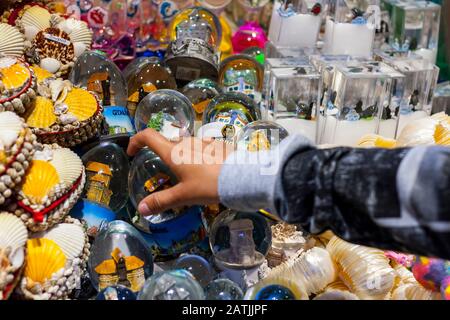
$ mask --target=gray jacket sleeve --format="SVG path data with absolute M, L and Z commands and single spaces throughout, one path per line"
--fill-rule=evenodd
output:
M 338 148 L 318 150 L 301 136 L 290 136 L 275 150 L 256 153 L 236 152 L 229 157 L 223 167 L 219 179 L 219 195 L 223 204 L 233 209 L 245 211 L 256 211 L 262 208 L 268 209 L 287 222 L 299 224 L 308 232 L 315 233 L 331 230 L 343 239 L 364 245 L 450 259 L 450 148 L 442 147 L 418 147 L 410 149 L 364 149 Z

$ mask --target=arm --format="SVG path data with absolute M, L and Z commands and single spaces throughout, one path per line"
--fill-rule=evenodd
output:
M 222 168 L 219 180 L 219 196 L 225 205 L 240 210 L 256 210 L 260 208 L 268 208 L 279 215 L 285 221 L 299 224 L 306 230 L 313 233 L 319 233 L 329 229 L 342 238 L 352 242 L 381 248 L 450 258 L 450 149 L 443 147 L 420 147 L 412 149 L 362 149 L 340 148 L 317 150 L 297 135 L 283 142 L 278 150 L 260 154 L 260 162 L 253 161 L 240 161 L 238 152 L 228 159 Z M 263 174 L 261 169 L 267 168 L 269 164 L 277 168 L 276 174 Z

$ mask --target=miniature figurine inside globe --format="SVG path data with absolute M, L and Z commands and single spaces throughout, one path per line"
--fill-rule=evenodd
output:
M 82 87 L 96 94 L 103 106 L 126 106 L 127 96 L 127 89 L 126 84 L 121 72 L 117 66 L 103 54 L 98 51 L 89 51 L 84 53 L 79 57 L 72 70 L 69 76 L 69 80 L 76 86 Z
M 189 272 L 183 269 L 177 269 L 175 270 L 160 272 L 156 273 L 147 280 L 138 295 L 138 300 L 204 300 L 205 298 L 204 291 L 200 285 L 192 276 Z
M 294 293 L 289 289 L 283 286 L 274 284 L 275 285 L 270 285 L 265 287 L 261 289 L 256 293 L 255 300 L 296 300 Z
M 86 171 L 86 180 L 83 197 L 91 201 L 110 208 L 113 212 L 118 212 L 125 206 L 128 199 L 128 188 L 125 182 L 128 177 L 129 165 L 128 158 L 123 149 L 116 144 L 111 142 L 103 142 L 90 150 L 82 156 L 83 163 Z
M 189 271 L 192 275 L 199 283 L 204 288 L 213 278 L 214 272 L 210 264 L 203 257 L 196 255 L 190 254 L 186 254 L 181 256 L 175 261 L 174 268 L 177 269 L 183 269 Z
M 205 289 L 206 300 L 242 300 L 244 296 L 242 291 L 240 287 L 235 283 L 230 280 L 224 278 L 224 279 L 220 278 L 213 281 L 208 284 Z
M 259 120 L 249 124 L 242 129 L 237 137 L 237 149 L 240 150 L 254 151 L 269 150 L 274 148 L 284 139 L 288 136 L 287 130 L 280 125 L 271 121 L 267 121 Z
M 145 241 L 136 229 L 124 221 L 116 220 L 102 225 L 99 232 L 92 245 L 88 263 L 89 275 L 94 286 L 100 291 L 112 285 L 122 285 L 130 289 L 134 292 L 139 291 L 144 284 L 146 278 L 150 276 L 153 272 L 153 260 L 150 249 L 147 245 Z
M 270 247 L 271 241 L 271 231 L 267 221 L 264 217 L 256 213 L 252 213 L 238 212 L 230 210 L 224 210 L 216 219 L 211 227 L 209 236 L 210 246 L 214 256 L 216 264 L 223 269 L 250 269 L 258 266 L 263 263 Z
M 234 139 L 238 132 L 244 128 L 247 124 L 260 119 L 261 115 L 260 111 L 255 102 L 245 94 L 236 92 L 238 93 L 227 93 L 221 94 L 212 99 L 208 105 L 203 115 L 203 126 L 197 131 L 197 136 L 202 137 L 208 137 L 224 139 L 230 141 Z
M 251 56 L 243 54 L 240 54 L 231 56 L 223 61 L 221 63 L 219 71 L 219 84 L 224 87 L 225 92 L 241 92 L 253 99 L 258 103 L 261 101 L 261 94 L 263 86 L 263 78 L 264 70 L 260 63 Z
M 156 57 L 147 59 L 145 63 L 139 65 L 139 67 L 127 78 L 128 90 L 128 100 L 127 107 L 129 110 L 131 116 L 134 117 L 137 105 L 150 93 L 159 89 L 171 89 L 176 90 L 177 88 L 176 81 L 172 74 L 170 69 Z
M 98 293 L 96 300 L 136 300 L 137 298 L 136 294 L 132 291 L 126 287 L 121 285 L 111 285 L 113 286 L 109 286 Z
M 173 139 L 184 136 L 192 136 L 194 128 L 194 113 L 191 102 L 182 94 L 176 91 L 167 89 L 161 89 L 148 94 L 139 104 L 136 111 L 135 120 L 135 126 L 137 131 L 141 131 L 150 128 L 154 129 L 169 139 Z
M 217 83 L 209 79 L 203 78 L 192 81 L 189 83 L 180 90 L 191 102 L 193 106 L 196 116 L 196 120 L 201 121 L 204 112 L 211 99 L 222 93 L 222 89 L 218 85 Z
M 206 9 L 201 7 L 192 7 L 184 10 L 178 13 L 172 20 L 170 27 L 170 41 L 175 41 L 179 39 L 192 38 L 200 39 L 204 41 L 213 48 L 217 48 L 221 42 L 222 34 L 221 25 L 219 20 L 213 13 Z

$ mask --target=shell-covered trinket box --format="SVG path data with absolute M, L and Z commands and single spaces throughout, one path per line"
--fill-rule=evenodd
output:
M 16 197 L 18 201 L 8 207 L 8 208 L 24 221 L 28 229 L 33 232 L 44 231 L 62 221 L 75 204 L 82 193 L 85 181 L 85 170 L 81 160 L 76 154 L 69 149 L 60 147 L 55 144 L 53 145 L 44 145 L 42 150 L 36 151 L 26 175 L 23 183 Z
M 17 289 L 17 293 L 24 298 L 30 300 L 58 300 L 67 299 L 70 293 L 75 289 L 86 269 L 86 264 L 90 251 L 90 246 L 88 237 L 84 226 L 79 220 L 68 217 L 64 222 L 46 231 L 33 235 L 33 238 L 27 241 L 27 254 L 25 259 L 26 263 L 24 270 L 23 276 Z
M 0 205 L 3 205 L 14 193 L 17 187 L 21 182 L 32 158 L 37 144 L 35 135 L 31 131 L 26 125 L 22 119 L 13 112 L 8 111 L 6 112 L 0 112 L 0 200 Z
M 23 222 L 18 218 L 12 214 L 7 212 L 0 212 L 0 300 L 6 300 L 13 291 L 19 280 L 24 262 L 24 252 L 25 246 L 28 236 L 28 232 Z
M 0 112 L 5 111 L 13 111 L 19 114 L 23 113 L 30 107 L 36 96 L 36 80 L 33 72 L 29 65 L 20 59 L 12 56 L 2 56 L 0 48 Z M 1 23 L 0 25 L 0 33 L 1 31 Z
M 17 26 L 22 32 L 26 40 L 26 55 L 29 61 L 37 64 L 48 71 L 60 76 L 67 74 L 73 66 L 77 58 L 84 52 L 90 49 L 92 42 L 92 33 L 86 23 L 73 18 L 65 19 L 57 14 L 53 14 L 44 7 L 37 4 L 30 4 L 13 11 L 9 17 L 8 22 L 13 25 Z
M 85 141 L 95 136 L 100 132 L 103 120 L 102 109 L 95 95 L 84 89 L 75 86 L 68 80 L 63 80 L 60 78 L 56 78 L 49 72 L 37 66 L 33 66 L 38 78 L 38 95 L 30 108 L 25 115 L 26 122 L 36 135 L 41 143 L 50 144 L 55 143 L 65 147 L 72 147 Z

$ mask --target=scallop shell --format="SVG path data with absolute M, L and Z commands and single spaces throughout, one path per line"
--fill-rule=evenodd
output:
M 408 283 L 409 284 L 404 284 L 400 286 L 394 290 L 392 296 L 392 300 L 441 300 L 440 294 L 428 290 L 423 287 L 418 283 L 414 284 Z
M 74 49 L 73 44 L 70 40 L 69 36 L 63 31 L 59 29 L 55 28 L 47 28 L 37 34 L 33 41 L 33 46 L 38 54 L 40 59 L 49 58 L 53 58 L 59 61 L 64 65 L 74 61 Z M 49 35 L 54 39 L 58 39 L 58 41 L 54 41 L 48 38 Z
M 86 90 L 79 88 L 75 88 L 69 92 L 64 102 L 69 108 L 68 112 L 74 115 L 80 121 L 84 121 L 92 117 L 96 113 L 97 109 L 97 101 L 95 97 L 91 93 Z
M 23 128 L 23 123 L 20 117 L 12 111 L 0 112 L 0 151 L 4 147 L 9 148 L 13 144 L 14 144 Z
M 358 296 L 357 296 L 351 292 L 350 291 L 348 287 L 342 282 L 342 281 L 338 280 L 332 283 L 331 283 L 327 286 L 323 292 L 316 296 L 313 300 L 359 300 Z
M 10 247 L 14 250 L 16 248 L 23 247 L 26 242 L 28 237 L 28 233 L 25 224 L 21 220 L 21 219 L 10 213 L 2 212 L 4 213 L 0 213 L 0 248 Z
M 60 148 L 53 151 L 53 156 L 50 162 L 56 170 L 60 179 L 60 181 L 68 187 L 72 186 L 75 181 L 79 178 L 82 173 L 83 165 L 81 160 L 74 152 L 69 149 L 65 148 Z
M 63 223 L 59 224 L 44 234 L 43 238 L 52 240 L 59 245 L 62 250 L 67 258 L 67 259 L 72 260 L 75 258 L 80 256 L 83 251 L 85 243 L 85 234 L 82 226 L 70 223 Z
M 85 22 L 72 18 L 68 18 L 70 19 L 65 20 L 58 25 L 58 27 L 68 34 L 72 42 L 75 43 L 79 42 L 85 44 L 86 48 L 90 48 L 92 43 L 92 39 L 93 35 L 87 24 Z
M 425 118 L 419 119 L 413 121 L 404 127 L 399 136 L 397 140 L 397 147 L 406 147 L 422 145 L 431 145 L 435 144 L 434 134 L 439 123 L 440 122 L 432 118 Z
M 24 65 L 20 63 L 16 63 L 6 68 L 0 68 L 1 80 L 6 89 L 13 89 L 20 88 L 30 79 L 31 75 L 30 70 Z
M 27 248 L 26 265 L 24 275 L 30 280 L 42 284 L 49 280 L 54 273 L 65 267 L 66 261 L 66 257 L 63 252 L 63 250 L 52 240 L 39 238 L 41 239 L 31 239 L 27 241 Z
M 20 20 L 21 26 L 31 26 L 36 28 L 39 30 L 43 30 L 50 27 L 51 13 L 47 10 L 39 6 L 35 5 L 25 10 Z
M 37 83 L 41 83 L 45 80 L 54 77 L 54 74 L 53 74 L 45 69 L 42 68 L 36 65 L 33 65 L 31 68 L 33 71 L 37 79 Z
M 272 269 L 271 271 L 263 281 L 270 281 L 275 278 L 283 278 L 292 279 L 299 287 L 304 288 L 308 295 L 322 291 L 327 285 L 335 280 L 336 274 L 335 267 L 328 251 L 322 248 L 314 247 L 296 258 L 291 259 Z
M 25 50 L 25 41 L 24 37 L 20 31 L 16 28 L 5 23 L 0 23 L 0 54 L 3 54 L 7 56 L 21 57 Z
M 352 244 L 344 241 L 335 236 L 331 239 L 327 245 L 327 249 L 330 253 L 337 266 L 340 279 L 361 299 L 370 299 L 381 300 L 388 297 L 397 280 L 397 274 L 394 269 L 390 266 L 389 261 L 381 250 Z
M 57 119 L 54 113 L 54 107 L 53 103 L 50 99 L 43 97 L 37 96 L 32 108 L 30 108 L 25 117 L 26 118 L 26 122 L 30 127 L 37 128 L 48 128 L 54 124 Z
M 24 179 L 24 183 L 21 190 L 24 196 L 28 199 L 34 203 L 41 204 L 43 200 L 58 183 L 60 183 L 60 179 L 56 170 L 55 167 L 48 162 L 40 160 L 32 160 L 30 168 Z
M 372 147 L 385 148 L 394 148 L 396 145 L 396 140 L 392 139 L 385 138 L 381 136 L 374 134 L 368 134 L 364 136 L 359 140 L 357 145 L 360 147 L 368 148 Z

